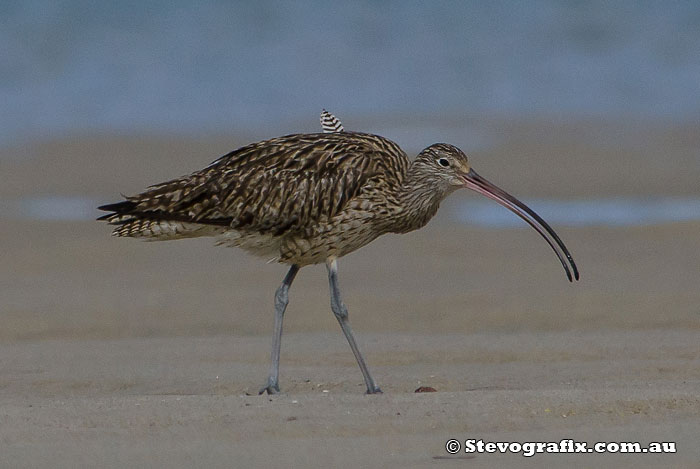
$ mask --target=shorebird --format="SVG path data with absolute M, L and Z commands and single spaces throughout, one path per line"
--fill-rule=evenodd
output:
M 300 268 L 309 265 L 325 263 L 328 275 L 331 308 L 360 367 L 369 395 L 380 392 L 355 341 L 338 283 L 338 258 L 355 251 L 385 233 L 406 233 L 423 227 L 435 215 L 441 202 L 456 189 L 468 188 L 501 204 L 523 219 L 541 235 L 556 254 L 570 281 L 579 279 L 578 269 L 569 251 L 554 230 L 530 208 L 476 173 L 464 152 L 452 145 L 441 143 L 430 145 L 411 160 L 395 142 L 377 135 L 345 131 L 340 121 L 324 110 L 320 118 L 324 133 L 292 134 L 247 145 L 222 156 L 203 169 L 182 177 L 152 186 L 140 194 L 126 197 L 123 201 L 98 207 L 111 213 L 98 218 L 116 226 L 112 235 L 150 240 L 169 240 L 207 236 L 215 237 L 218 245 L 239 247 L 252 253 L 290 266 L 274 297 L 274 329 L 268 380 L 259 393 L 279 393 L 279 364 L 283 318 L 288 302 L 288 292 Z

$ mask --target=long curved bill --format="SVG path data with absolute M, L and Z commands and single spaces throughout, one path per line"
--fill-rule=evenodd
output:
M 579 273 L 576 265 L 569 251 L 554 230 L 538 215 L 523 203 L 485 179 L 471 169 L 464 177 L 466 187 L 479 193 L 497 202 L 512 211 L 524 220 L 536 230 L 547 242 L 554 251 L 559 259 L 563 267 L 570 282 L 574 279 L 579 280 Z

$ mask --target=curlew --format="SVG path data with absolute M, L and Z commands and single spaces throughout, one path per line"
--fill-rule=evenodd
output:
M 300 268 L 308 265 L 325 263 L 328 275 L 331 308 L 359 365 L 369 394 L 380 392 L 358 347 L 348 320 L 348 311 L 342 300 L 338 280 L 337 259 L 360 248 L 386 233 L 406 233 L 423 227 L 435 215 L 441 202 L 454 191 L 461 188 L 471 189 L 503 205 L 531 225 L 546 241 L 556 254 L 570 282 L 579 278 L 577 267 L 567 248 L 551 227 L 529 207 L 476 173 L 466 155 L 457 147 L 442 143 L 434 144 L 421 151 L 412 161 L 395 142 L 377 135 L 344 131 L 341 122 L 324 110 L 320 118 L 324 133 L 294 134 L 250 144 L 224 155 L 200 171 L 150 187 L 142 193 L 99 208 L 110 213 L 99 218 L 115 226 L 112 235 L 150 240 L 169 240 L 206 236 L 215 237 L 218 245 L 239 247 L 252 253 L 290 266 L 274 297 L 274 329 L 268 380 L 259 393 L 277 394 L 283 317 L 288 303 L 288 292 Z

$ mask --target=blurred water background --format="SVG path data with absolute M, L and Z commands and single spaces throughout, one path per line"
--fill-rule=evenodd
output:
M 615 197 L 613 198 L 589 198 L 578 200 L 524 199 L 526 204 L 537 209 L 551 224 L 558 226 L 577 227 L 601 225 L 623 227 L 700 220 L 700 197 Z M 93 220 L 101 213 L 96 210 L 100 200 L 76 196 L 34 196 L 13 200 L 0 200 L 0 217 L 7 218 L 50 221 L 84 221 Z M 527 224 L 507 210 L 490 201 L 478 198 L 464 201 L 452 208 L 450 217 L 461 223 L 489 228 L 526 228 Z
M 411 154 L 436 141 L 453 142 L 470 152 L 487 149 L 504 156 L 491 164 L 491 174 L 525 192 L 533 206 L 554 224 L 576 226 L 591 224 L 616 225 L 659 223 L 700 218 L 700 201 L 690 173 L 679 179 L 673 175 L 700 167 L 700 152 L 692 136 L 700 121 L 700 1 L 376 1 L 372 2 L 286 1 L 166 1 L 6 0 L 0 3 L 0 147 L 8 148 L 30 142 L 80 140 L 81 148 L 61 155 L 92 151 L 89 136 L 124 135 L 120 146 L 135 136 L 163 135 L 184 139 L 206 135 L 228 135 L 245 142 L 287 133 L 319 131 L 317 116 L 323 107 L 339 115 L 348 130 L 370 131 L 394 139 Z M 25 172 L 28 181 L 5 181 L 2 187 L 19 186 L 0 202 L 0 216 L 47 220 L 94 219 L 97 197 L 108 199 L 115 189 L 100 184 L 84 163 L 74 167 L 62 156 L 52 156 L 53 148 L 0 153 L 0 164 L 44 152 L 45 161 L 57 160 L 55 174 L 85 173 L 76 180 L 95 180 L 88 196 L 74 181 L 59 193 L 49 188 L 57 178 L 35 179 L 47 164 Z M 453 220 L 489 227 L 526 226 L 492 202 L 471 198 L 452 210 Z M 510 138 L 513 132 L 476 124 L 485 119 L 545 122 L 518 137 L 531 149 L 524 157 L 518 140 L 506 149 L 492 149 Z M 572 190 L 560 185 L 554 199 L 540 189 L 555 180 L 556 167 L 564 178 L 578 178 Z M 544 149 L 538 143 L 558 131 L 548 129 L 551 122 L 574 131 Z M 672 130 L 667 136 L 647 135 L 644 122 L 653 128 L 691 125 L 691 130 Z M 615 130 L 605 135 L 606 121 L 615 123 Z M 190 163 L 181 165 L 183 173 L 197 168 Z M 590 165 L 580 161 L 600 152 Z M 133 170 L 121 176 L 121 181 L 138 173 Z M 630 131 L 618 131 L 630 121 Z M 577 123 L 594 122 L 590 129 Z
M 700 118 L 700 1 L 376 1 L 372 2 L 286 1 L 169 1 L 6 0 L 0 3 L 0 103 L 0 140 L 7 143 L 23 139 L 89 131 L 146 132 L 244 132 L 268 136 L 277 131 L 297 132 L 299 121 L 313 124 L 323 106 L 342 116 L 424 117 L 476 115 L 539 116 L 606 116 L 641 119 L 690 120 Z M 432 141 L 444 126 L 422 122 L 411 129 L 410 137 Z

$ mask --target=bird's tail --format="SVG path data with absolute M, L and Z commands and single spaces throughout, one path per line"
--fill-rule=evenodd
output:
M 168 219 L 155 212 L 138 212 L 137 203 L 129 200 L 97 207 L 101 210 L 111 212 L 96 219 L 99 221 L 105 221 L 115 227 L 111 235 L 119 237 L 130 237 L 148 240 L 170 240 L 215 235 L 222 231 L 222 227 L 218 226 Z

